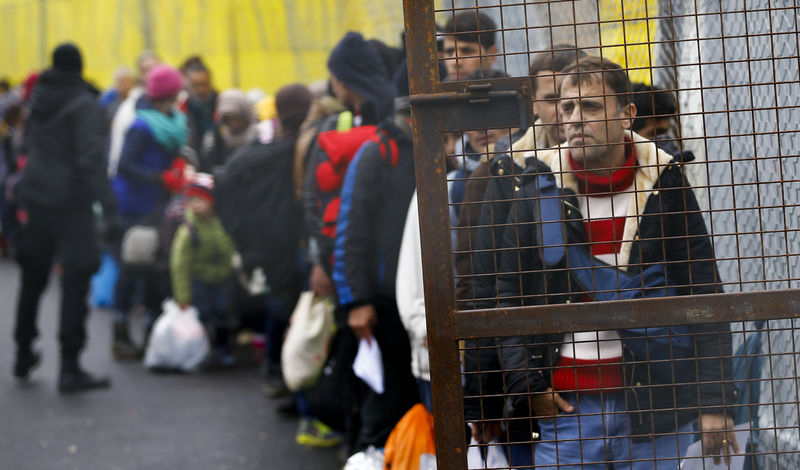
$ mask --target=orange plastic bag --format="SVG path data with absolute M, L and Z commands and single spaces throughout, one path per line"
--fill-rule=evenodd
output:
M 385 462 L 383 470 L 418 470 L 421 455 L 425 453 L 435 454 L 435 446 L 433 430 L 433 417 L 422 404 L 416 404 L 409 410 L 397 424 L 389 436 L 384 449 Z

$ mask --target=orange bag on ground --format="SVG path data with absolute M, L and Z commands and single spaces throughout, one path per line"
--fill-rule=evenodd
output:
M 389 436 L 385 445 L 384 452 L 385 459 L 384 470 L 418 470 L 421 455 L 425 453 L 435 454 L 435 446 L 433 430 L 433 417 L 422 404 L 416 404 L 409 410 L 397 424 Z

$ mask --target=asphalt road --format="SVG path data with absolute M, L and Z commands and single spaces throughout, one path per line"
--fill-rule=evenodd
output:
M 12 335 L 18 284 L 18 267 L 9 261 L 0 259 L 0 363 L 0 470 L 228 470 L 271 469 L 334 470 L 340 468 L 336 449 L 308 449 L 294 443 L 297 421 L 277 415 L 274 402 L 261 395 L 258 371 L 255 366 L 242 366 L 226 371 L 211 371 L 194 375 L 157 375 L 149 372 L 139 363 L 116 363 L 110 356 L 111 313 L 102 310 L 92 312 L 89 323 L 89 343 L 83 355 L 83 363 L 90 371 L 110 374 L 114 384 L 110 390 L 63 397 L 56 390 L 59 359 L 56 335 L 58 320 L 59 282 L 54 274 L 41 306 L 39 346 L 44 355 L 43 364 L 33 373 L 29 384 L 18 384 L 11 374 L 14 351 Z

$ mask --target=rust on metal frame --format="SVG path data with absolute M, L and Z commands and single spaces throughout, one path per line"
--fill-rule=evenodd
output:
M 530 77 L 444 83 L 439 81 L 435 20 L 437 11 L 432 0 L 404 0 L 407 52 L 410 82 L 426 305 L 437 452 L 439 468 L 466 468 L 462 379 L 459 341 L 465 339 L 634 328 L 731 322 L 741 323 L 743 332 L 751 332 L 743 322 L 776 319 L 796 319 L 800 317 L 800 289 L 773 290 L 768 292 L 741 292 L 619 301 L 580 303 L 474 310 L 457 310 L 455 301 L 453 259 L 456 250 L 451 245 L 446 169 L 442 133 L 472 129 L 525 128 L 531 125 Z M 798 206 L 781 202 L 762 205 L 760 193 L 756 205 L 751 207 L 701 207 L 699 212 L 709 216 L 730 211 L 735 219 L 740 210 L 770 209 L 785 210 Z M 768 155 L 679 163 L 705 166 L 707 177 L 711 164 L 776 161 L 779 165 L 785 156 L 780 150 L 777 156 Z M 710 237 L 755 236 L 796 231 L 784 223 L 784 228 L 775 230 L 762 226 L 747 232 L 738 232 L 738 224 L 731 234 L 714 230 L 712 220 Z M 716 262 L 730 261 L 765 260 L 770 257 L 791 257 L 797 253 L 740 253 L 738 238 L 736 256 L 717 254 Z M 768 131 L 727 132 L 713 137 L 729 139 L 772 135 L 779 138 L 796 131 L 778 128 Z M 719 280 L 713 285 L 721 290 L 727 285 L 742 290 L 745 285 L 787 281 L 791 287 L 796 278 L 768 279 L 763 280 Z M 729 187 L 733 190 L 748 183 L 735 181 L 731 170 L 731 181 L 722 183 L 707 181 L 693 187 L 710 193 L 713 189 Z M 729 88 L 726 73 L 724 85 L 702 83 L 696 87 L 671 86 L 665 91 L 710 91 Z M 773 105 L 755 107 L 752 95 L 749 107 L 738 107 L 735 111 L 783 110 L 797 107 Z M 750 49 L 746 58 L 703 61 L 704 66 L 722 65 L 751 62 Z M 710 113 L 701 101 L 701 112 L 678 111 L 670 117 L 704 116 Z M 699 17 L 710 13 L 697 13 L 669 16 L 648 16 L 652 20 Z M 748 39 L 752 35 L 727 35 L 723 33 L 702 39 Z M 655 46 L 699 41 L 699 39 L 673 40 L 649 42 Z M 526 30 L 553 26 L 526 26 L 522 28 L 505 28 L 501 21 L 498 31 Z M 476 2 L 474 7 L 441 10 L 452 13 L 480 8 Z M 725 112 L 729 122 L 734 109 L 726 101 Z M 767 378 L 754 380 L 774 381 L 771 361 Z M 797 183 L 791 174 L 779 184 Z M 684 139 L 678 134 L 673 143 L 682 147 Z M 796 83 L 779 81 L 774 76 L 772 85 Z M 729 359 L 729 356 L 714 356 L 707 359 Z M 651 69 L 674 67 L 654 64 Z M 681 65 L 702 65 L 699 60 Z M 796 54 L 780 59 L 798 59 Z M 770 347 L 769 356 L 779 356 Z M 795 400 L 783 404 L 798 405 Z M 603 21 L 585 23 L 601 25 Z M 757 356 L 744 353 L 745 358 Z
M 441 135 L 437 117 L 431 113 L 419 112 L 418 107 L 412 104 L 412 122 L 419 207 L 421 232 L 421 245 L 423 249 L 423 268 L 430 357 L 432 398 L 434 409 L 435 435 L 439 468 L 446 468 L 443 462 L 461 462 L 461 468 L 466 461 L 466 445 L 464 437 L 464 412 L 461 397 L 460 361 L 455 333 L 455 320 L 452 315 L 454 298 L 451 281 L 453 275 L 450 261 L 450 241 L 446 230 L 428 230 L 429 227 L 444 227 L 442 222 L 448 220 L 448 206 L 440 203 L 447 200 L 445 159 L 441 157 L 442 151 Z M 434 93 L 440 91 L 433 2 L 425 0 L 404 0 L 405 21 L 410 93 L 414 95 Z

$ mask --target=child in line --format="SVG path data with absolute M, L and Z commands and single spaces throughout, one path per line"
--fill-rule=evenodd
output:
M 234 250 L 233 242 L 225 231 L 214 210 L 213 179 L 212 175 L 199 173 L 195 175 L 185 194 L 188 199 L 185 219 L 175 234 L 170 255 L 170 270 L 175 300 L 183 310 L 192 304 L 197 308 L 202 322 L 209 327 L 209 332 L 213 339 L 214 351 L 220 364 L 232 366 L 235 362 L 229 343 L 227 310 L 228 302 L 229 279 L 232 271 L 231 260 Z

